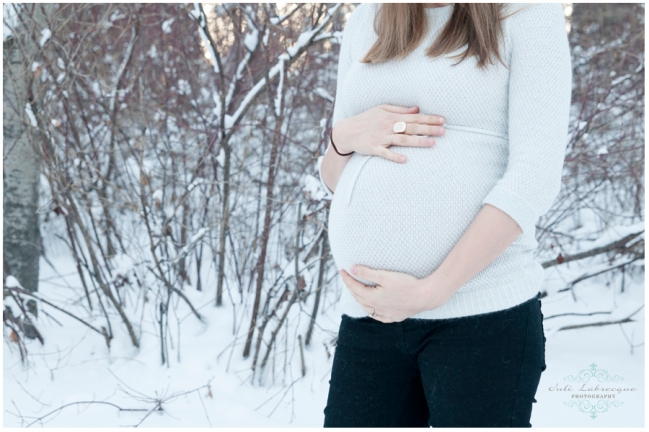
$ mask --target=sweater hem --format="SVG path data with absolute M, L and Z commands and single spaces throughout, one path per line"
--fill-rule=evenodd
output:
M 408 319 L 449 319 L 495 312 L 513 307 L 525 302 L 538 295 L 544 278 L 539 278 L 527 273 L 523 276 L 496 287 L 470 291 L 456 291 L 445 304 L 435 309 L 422 312 L 409 317 Z M 367 317 L 369 315 L 356 301 L 347 288 L 343 283 L 343 292 L 340 299 L 341 305 L 340 309 L 341 315 L 346 315 L 353 318 Z

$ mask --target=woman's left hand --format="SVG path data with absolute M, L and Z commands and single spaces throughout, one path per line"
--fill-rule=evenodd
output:
M 374 309 L 377 313 L 372 318 L 385 323 L 399 322 L 421 312 L 434 309 L 442 305 L 450 298 L 453 293 L 433 284 L 434 277 L 419 279 L 406 273 L 378 270 L 356 264 L 350 270 L 359 278 L 377 283 L 377 286 L 368 286 L 356 280 L 344 270 L 340 271 L 343 281 L 355 299 L 366 311 L 370 315 Z

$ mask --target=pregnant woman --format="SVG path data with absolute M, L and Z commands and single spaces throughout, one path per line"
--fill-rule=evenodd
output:
M 572 70 L 562 4 L 452 4 L 362 3 L 348 17 L 341 46 L 331 142 L 319 164 L 319 176 L 331 199 L 328 233 L 332 254 L 345 286 L 341 299 L 342 315 L 325 411 L 324 427 L 530 427 L 532 407 L 542 371 L 546 369 L 540 293 L 544 272 L 534 258 L 536 220 L 548 211 L 559 192 L 568 131 Z

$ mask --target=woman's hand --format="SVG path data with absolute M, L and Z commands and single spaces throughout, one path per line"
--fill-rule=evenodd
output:
M 442 117 L 437 115 L 420 114 L 417 107 L 408 108 L 400 106 L 385 104 L 381 104 L 355 116 L 340 120 L 333 126 L 333 140 L 339 153 L 348 153 L 352 151 L 365 155 L 376 155 L 395 162 L 406 162 L 406 156 L 393 152 L 387 148 L 391 146 L 430 147 L 435 144 L 435 139 L 430 137 L 444 135 L 445 131 L 442 126 L 446 120 Z M 393 133 L 393 125 L 399 121 L 406 121 L 406 130 L 402 133 Z
M 453 292 L 445 289 L 442 285 L 435 284 L 433 276 L 423 279 L 419 279 L 405 273 L 371 269 L 365 266 L 355 265 L 350 270 L 361 279 L 369 280 L 378 284 L 377 286 L 368 286 L 356 280 L 344 270 L 339 271 L 345 284 L 355 299 L 366 311 L 370 315 L 374 309 L 376 313 L 372 318 L 385 323 L 399 322 L 421 312 L 434 309 L 441 306 L 452 296 Z

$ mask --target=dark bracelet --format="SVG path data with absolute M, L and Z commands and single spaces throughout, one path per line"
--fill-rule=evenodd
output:
M 354 153 L 353 151 L 349 153 L 343 154 L 338 151 L 333 141 L 332 133 L 333 131 L 333 126 L 330 130 L 330 135 L 331 143 L 333 147 L 336 152 L 337 153 L 342 156 L 346 156 L 350 155 Z

